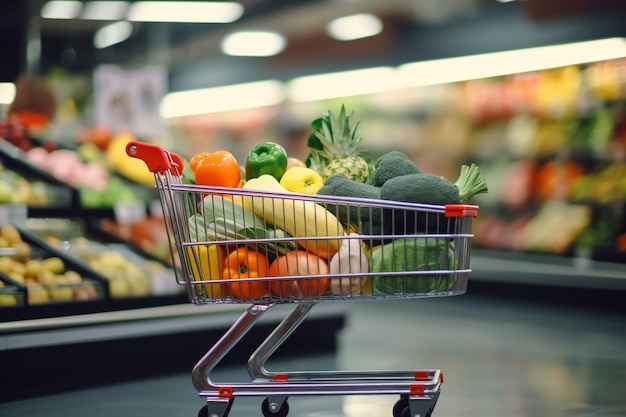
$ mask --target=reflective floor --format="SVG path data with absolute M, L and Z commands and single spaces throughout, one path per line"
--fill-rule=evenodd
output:
M 358 370 L 438 368 L 446 374 L 441 395 L 433 413 L 437 417 L 626 417 L 626 316 L 561 307 L 552 307 L 468 295 L 438 299 L 346 303 L 346 327 L 340 332 L 337 352 L 267 362 L 267 368 L 272 371 L 307 370 Z M 49 417 L 195 417 L 203 403 L 192 385 L 189 373 L 179 374 L 0 404 L 0 417 L 44 416 Z M 396 396 L 300 396 L 289 398 L 290 417 L 301 416 L 390 416 Z M 236 398 L 229 416 L 261 416 L 261 398 Z M 241 366 L 218 369 L 213 376 L 214 381 L 236 381 L 246 376 L 245 363 Z

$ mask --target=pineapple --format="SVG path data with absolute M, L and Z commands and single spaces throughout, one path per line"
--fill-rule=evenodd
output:
M 359 122 L 353 123 L 353 114 L 347 115 L 343 104 L 339 115 L 336 119 L 331 112 L 326 113 L 312 123 L 313 133 L 309 138 L 308 145 L 310 152 L 307 160 L 309 167 L 319 172 L 324 180 L 333 174 L 343 174 L 353 180 L 365 183 L 368 179 L 370 170 L 369 165 L 365 159 L 359 155 L 357 148 L 362 139 L 358 132 Z

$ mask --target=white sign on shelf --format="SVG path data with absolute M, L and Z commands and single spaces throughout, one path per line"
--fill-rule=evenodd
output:
M 9 224 L 20 227 L 25 227 L 27 222 L 28 214 L 28 210 L 26 204 L 0 204 L 0 224 Z

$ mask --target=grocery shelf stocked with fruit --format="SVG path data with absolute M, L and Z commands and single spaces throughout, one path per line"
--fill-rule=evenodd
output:
M 305 120 L 301 144 L 272 133 L 268 118 L 266 133 L 254 127 L 254 140 L 233 140 L 225 147 L 204 137 L 193 146 L 181 140 L 181 154 L 186 160 L 184 181 L 209 186 L 244 187 L 260 186 L 264 190 L 397 200 L 439 204 L 464 201 L 480 205 L 480 214 L 475 222 L 473 244 L 480 255 L 473 279 L 487 278 L 506 281 L 515 275 L 515 281 L 537 283 L 542 271 L 524 265 L 559 265 L 559 271 L 540 278 L 553 285 L 555 276 L 566 277 L 582 266 L 585 280 L 606 272 L 606 278 L 620 277 L 613 267 L 626 263 L 626 87 L 614 74 L 624 74 L 625 62 L 621 60 L 421 88 L 365 98 L 336 100 L 322 116 Z M 45 218 L 53 211 L 35 211 L 44 197 L 36 174 L 46 175 L 47 185 L 64 187 L 70 194 L 72 212 L 86 220 L 84 234 L 60 236 L 40 235 L 49 246 L 59 242 L 101 276 L 105 297 L 154 295 L 154 280 L 138 279 L 137 265 L 150 272 L 153 264 L 133 261 L 120 269 L 134 277 L 123 285 L 97 268 L 101 262 L 114 266 L 122 254 L 133 259 L 135 247 L 163 266 L 172 263 L 161 211 L 154 207 L 154 179 L 142 161 L 126 156 L 125 145 L 135 138 L 126 133 L 112 134 L 102 126 L 84 130 L 71 149 L 33 138 L 7 122 L 1 152 L 12 179 L 11 190 L 29 188 L 18 200 L 26 199 L 33 218 Z M 456 191 L 442 200 L 429 200 L 429 193 L 409 191 L 427 176 L 439 196 L 451 183 Z M 239 236 L 248 232 L 236 218 L 216 218 L 225 236 Z M 141 215 L 123 219 L 115 209 L 138 201 L 146 207 Z M 4 293 L 21 293 L 16 285 L 5 285 Z M 525 271 L 525 275 L 507 274 L 507 270 Z M 82 175 L 68 176 L 67 166 Z M 599 280 L 589 286 L 603 286 L 609 282 Z M 103 261 L 89 252 L 108 255 Z M 566 279 L 559 279 L 557 285 L 568 285 Z M 29 301 L 26 293 L 22 295 L 24 305 Z M 485 187 L 475 185 L 479 178 Z M 66 211 L 56 218 L 68 217 Z
M 2 245 L 0 260 L 0 280 L 5 288 L 10 288 L 15 295 L 3 293 L 0 299 L 0 305 L 7 308 L 11 307 L 32 306 L 50 303 L 60 303 L 85 302 L 105 299 L 108 294 L 108 288 L 102 277 L 83 265 L 45 245 L 41 245 L 39 241 L 29 234 L 11 225 L 5 224 L 0 227 L 0 238 Z
M 30 136 L 28 130 L 20 126 L 18 121 L 10 119 L 0 121 L 0 161 L 6 168 L 15 171 L 13 175 L 21 177 L 16 181 L 17 185 L 11 184 L 12 188 L 20 191 L 20 195 L 32 210 L 70 207 L 74 210 L 102 210 L 108 217 L 117 203 L 138 201 L 149 204 L 155 197 L 152 187 L 154 180 L 149 176 L 124 154 L 125 143 L 135 138 L 126 133 L 112 134 L 102 128 L 96 127 L 86 130 L 92 133 L 84 133 L 80 140 L 76 139 L 72 145 L 65 144 L 61 145 L 50 140 Z M 49 209 L 45 214 L 51 215 Z
M 626 263 L 626 86 L 623 81 L 626 70 L 626 60 L 593 64 L 586 67 L 570 67 L 533 74 L 516 75 L 497 80 L 465 83 L 462 87 L 466 110 L 472 109 L 471 127 L 472 133 L 467 156 L 480 162 L 492 192 L 477 199 L 482 208 L 481 216 L 476 225 L 476 245 L 483 248 L 526 253 L 536 253 L 618 263 Z M 482 92 L 471 96 L 491 97 L 490 103 L 471 99 L 469 91 Z
M 97 127 L 82 130 L 74 142 L 60 144 L 46 138 L 46 131 L 39 130 L 36 138 L 16 119 L 0 120 L 0 188 L 0 222 L 4 228 L 16 231 L 8 239 L 0 239 L 0 258 L 2 277 L 0 296 L 4 321 L 31 319 L 145 307 L 182 302 L 184 298 L 181 287 L 175 284 L 168 250 L 159 252 L 158 231 L 166 232 L 162 221 L 147 227 L 153 235 L 139 234 L 140 224 L 146 223 L 156 196 L 153 175 L 125 153 L 125 144 L 135 138 L 127 133 L 112 134 L 107 128 Z M 114 234 L 110 224 L 118 226 Z
M 3 309 L 3 321 L 30 318 L 36 318 L 72 314 L 76 312 L 95 312 L 115 310 L 117 306 L 132 307 L 134 302 L 139 305 L 148 305 L 160 298 L 171 302 L 170 298 L 179 301 L 183 300 L 181 287 L 175 284 L 174 273 L 170 266 L 156 258 L 125 242 L 85 227 L 81 221 L 55 218 L 29 218 L 23 228 L 5 224 L 0 227 L 0 279 L 3 283 L 0 293 L 0 304 Z

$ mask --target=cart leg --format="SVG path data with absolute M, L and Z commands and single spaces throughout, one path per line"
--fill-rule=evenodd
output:
M 286 417 L 289 411 L 289 405 L 287 401 L 287 397 L 281 396 L 269 396 L 263 401 L 262 406 L 262 412 L 265 417 Z
M 271 305 L 252 305 L 245 311 L 235 323 L 215 344 L 200 360 L 194 367 L 192 371 L 192 381 L 194 385 L 199 392 L 206 391 L 219 391 L 219 386 L 215 385 L 208 376 L 210 372 L 224 357 L 232 348 L 252 327 L 255 323 Z
M 317 303 L 299 303 L 289 315 L 284 319 L 253 353 L 248 360 L 248 373 L 253 380 L 261 378 L 272 378 L 272 374 L 263 367 L 269 358 L 278 348 L 293 332 L 302 322 L 311 309 Z
M 440 392 L 438 391 L 429 397 L 409 397 L 409 405 L 402 414 L 402 417 L 431 417 L 432 413 L 437 401 Z

